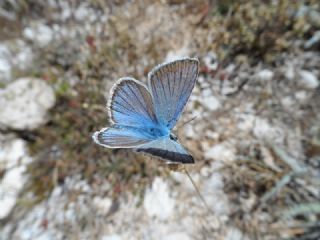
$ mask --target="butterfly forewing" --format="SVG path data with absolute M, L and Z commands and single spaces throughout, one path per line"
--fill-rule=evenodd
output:
M 160 65 L 151 72 L 148 77 L 148 85 L 151 92 L 157 118 L 160 124 L 171 129 L 175 126 L 183 109 L 187 102 L 194 87 L 198 72 L 198 67 L 199 63 L 197 59 L 186 58 L 178 60 L 172 62 Z
M 111 91 L 111 96 L 108 103 L 109 115 L 113 123 L 126 126 L 140 127 L 151 126 L 157 125 L 157 121 L 152 100 L 150 93 L 144 85 L 132 78 L 122 78 L 115 84 Z

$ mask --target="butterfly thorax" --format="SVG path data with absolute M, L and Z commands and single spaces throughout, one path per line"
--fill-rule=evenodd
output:
M 159 138 L 160 137 L 167 136 L 171 133 L 170 132 L 168 129 L 159 127 L 151 126 L 149 127 L 145 127 L 145 129 L 147 132 L 149 134 L 155 137 Z

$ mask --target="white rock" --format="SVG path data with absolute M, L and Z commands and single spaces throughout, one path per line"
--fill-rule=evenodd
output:
M 193 138 L 197 135 L 196 134 L 192 125 L 190 124 L 191 125 L 186 125 L 184 128 L 185 136 L 189 138 Z
M 286 69 L 285 70 L 284 74 L 287 79 L 290 80 L 294 79 L 295 75 L 295 70 L 293 65 L 288 65 Z
M 209 52 L 204 58 L 203 60 L 205 64 L 205 65 L 210 71 L 214 71 L 217 70 L 218 66 L 218 64 L 217 55 L 213 52 Z
M 67 1 L 63 1 L 60 3 L 58 4 L 61 4 L 61 15 L 58 17 L 60 17 L 62 21 L 66 21 L 67 19 L 71 17 L 74 10 L 72 9 L 70 5 L 72 4 Z
M 32 159 L 29 155 L 26 147 L 26 143 L 20 139 L 10 138 L 10 136 L 0 135 L 0 170 L 4 170 L 5 172 L 0 182 L 0 219 L 6 218 L 10 213 L 13 207 L 15 206 L 18 196 L 26 181 L 26 176 L 24 175 L 26 168 L 26 164 L 31 163 Z
M 215 190 L 213 191 L 222 190 L 224 186 L 224 185 L 222 177 L 220 173 L 213 173 L 210 177 L 206 183 L 206 188 L 209 188 Z
M 0 80 L 3 81 L 9 81 L 11 77 L 11 69 L 12 67 L 10 63 L 6 60 L 2 58 L 0 58 Z
M 209 138 L 214 140 L 218 140 L 220 136 L 220 134 L 216 132 L 209 130 L 208 129 L 205 133 L 205 136 Z
M 274 74 L 271 70 L 265 69 L 257 73 L 257 77 L 262 80 L 265 81 L 267 81 L 272 80 L 272 79 L 274 75 Z
M 94 196 L 93 203 L 97 209 L 99 214 L 103 214 L 103 215 L 107 214 L 112 204 L 112 199 L 108 198 L 109 197 L 102 198 L 98 196 L 96 196 L 95 198 Z
M 213 191 L 210 189 L 206 189 L 204 193 L 203 191 L 203 195 L 210 209 L 214 214 L 214 215 L 221 216 L 226 216 L 229 214 L 230 210 L 228 199 L 228 196 L 222 191 Z
M 224 69 L 226 73 L 230 75 L 231 74 L 233 73 L 236 68 L 236 65 L 232 63 L 230 64 Z
M 228 214 L 230 210 L 229 206 L 228 197 L 224 192 L 223 189 L 224 185 L 221 174 L 217 172 L 212 174 L 210 178 L 205 182 L 202 193 L 208 205 L 213 212 L 218 215 L 224 215 Z
M 176 233 L 172 233 L 166 236 L 163 236 L 165 237 L 161 239 L 166 240 L 191 240 L 190 236 L 183 232 L 174 232 Z
M 165 61 L 166 62 L 177 60 L 183 58 L 184 58 L 189 55 L 190 49 L 185 46 L 180 49 L 173 51 L 168 52 L 166 56 Z
M 292 96 L 286 96 L 282 98 L 281 101 L 282 105 L 286 108 L 292 109 L 292 107 L 295 103 L 296 102 L 295 99 L 294 100 Z
M 173 179 L 179 183 L 182 183 L 186 181 L 186 174 L 181 172 L 174 171 L 170 171 L 170 175 Z
M 225 162 L 233 161 L 236 159 L 236 155 L 234 147 L 227 143 L 222 143 L 212 147 L 207 150 L 204 157 L 207 159 Z
M 59 186 L 57 186 L 52 190 L 51 194 L 51 198 L 57 198 L 63 194 L 63 188 Z
M 220 108 L 221 107 L 221 103 L 220 102 L 216 97 L 212 96 L 210 96 L 200 99 L 201 102 L 203 106 L 207 108 L 208 110 L 213 111 L 214 111 Z
M 313 89 L 318 87 L 319 85 L 319 81 L 315 75 L 312 72 L 304 70 L 301 70 L 299 73 L 301 78 L 300 79 L 300 83 L 304 85 L 303 86 L 309 89 Z
M 32 161 L 32 158 L 29 156 L 27 147 L 25 141 L 21 139 L 15 138 L 11 135 L 0 135 L 0 167 L 3 169 L 8 169 L 28 164 Z
M 238 122 L 237 125 L 238 128 L 243 131 L 251 131 L 254 125 L 255 121 L 255 116 L 251 114 L 247 114 L 241 113 L 240 115 L 239 113 L 239 118 L 237 122 Z
M 9 128 L 21 130 L 26 129 L 34 129 L 47 122 L 47 111 L 55 104 L 55 97 L 53 89 L 46 83 L 43 80 L 30 78 L 22 78 L 7 86 L 4 90 L 0 91 L 0 104 L 1 108 L 0 115 L 0 128 L 6 129 Z
M 308 97 L 309 97 L 307 92 L 305 91 L 297 91 L 295 94 L 295 98 L 300 101 L 302 102 L 308 99 Z
M 39 239 L 52 239 L 57 240 L 70 239 L 71 234 L 80 233 L 79 227 L 83 221 L 90 222 L 89 226 L 94 226 L 90 224 L 99 219 L 100 216 L 95 215 L 92 209 L 94 207 L 92 201 L 93 195 L 87 192 L 83 193 L 80 190 L 84 184 L 80 183 L 80 187 L 75 185 L 82 179 L 80 175 L 74 175 L 66 178 L 65 182 L 60 186 L 56 186 L 48 198 L 34 206 L 17 222 L 7 224 L 5 230 L 3 239 L 18 239 L 22 240 Z M 93 232 L 87 231 L 91 229 L 86 227 L 81 230 L 81 239 L 92 239 L 92 235 L 87 236 Z M 8 225 L 13 225 L 13 228 L 9 229 Z M 68 233 L 65 232 L 66 226 L 68 227 Z M 101 236 L 99 237 L 95 235 L 96 239 L 101 239 Z M 3 235 L 0 229 L 1 238 Z M 104 225 L 102 228 L 106 227 L 108 225 Z M 107 228 L 105 233 L 109 232 Z M 127 209 L 125 209 L 127 214 L 128 214 Z M 44 228 L 44 221 L 46 222 Z
M 7 46 L 3 44 L 0 44 L 0 83 L 1 81 L 5 82 L 10 80 L 11 76 L 12 65 L 10 61 L 11 57 L 11 54 Z
M 144 201 L 144 207 L 149 217 L 155 217 L 161 220 L 164 220 L 168 218 L 172 215 L 174 211 L 175 201 L 170 195 L 168 184 L 163 180 L 161 178 L 157 177 L 154 181 L 151 188 L 146 190 Z
M 23 166 L 19 166 L 21 167 L 16 167 L 9 170 L 4 174 L 0 187 L 0 206 L 1 204 L 0 213 L 0 219 L 7 217 L 16 203 L 18 195 L 24 184 L 26 180 L 23 175 L 27 167 Z
M 211 168 L 209 166 L 205 166 L 201 168 L 200 173 L 201 176 L 207 178 L 211 175 Z
M 122 239 L 119 235 L 115 234 L 111 234 L 113 235 L 107 235 L 102 237 L 101 240 L 122 240 Z
M 238 85 L 234 83 L 235 82 L 228 79 L 225 79 L 223 82 L 224 85 L 223 86 L 221 90 L 221 94 L 224 95 L 226 95 L 234 93 L 238 89 Z
M 212 90 L 208 88 L 205 88 L 205 89 L 201 91 L 202 98 L 203 97 L 208 97 L 212 95 Z
M 254 124 L 253 133 L 258 139 L 271 141 L 273 142 L 282 143 L 284 140 L 284 134 L 283 130 L 279 127 L 271 125 L 266 119 L 259 118 L 257 117 Z
M 76 20 L 81 21 L 85 20 L 89 15 L 89 11 L 90 12 L 86 3 L 81 4 L 74 12 L 74 15 Z
M 193 94 L 196 94 L 200 92 L 202 93 L 204 91 L 199 89 L 209 89 L 211 87 L 209 83 L 205 77 L 201 75 L 199 76 L 198 77 L 197 83 L 198 82 L 200 84 L 201 88 L 198 88 L 198 85 L 196 85 L 194 90 L 193 89 Z M 195 91 L 196 88 L 197 91 Z M 210 91 L 211 93 L 211 90 Z
M 17 41 L 17 47 L 16 45 L 17 51 L 12 58 L 12 62 L 15 68 L 17 68 L 21 70 L 25 70 L 29 68 L 32 64 L 34 56 L 33 55 L 32 48 L 27 44 L 23 41 Z
M 32 158 L 28 156 L 28 152 L 27 150 L 25 141 L 21 139 L 13 138 L 12 136 L 8 135 L 0 135 L 0 168 L 3 169 L 8 169 L 19 166 L 19 165 L 23 164 L 25 165 L 31 162 Z
M 38 23 L 40 24 L 35 24 L 35 25 L 30 27 L 26 27 L 23 31 L 23 36 L 28 39 L 35 42 L 36 43 L 42 47 L 46 46 L 47 45 L 52 41 L 53 37 L 53 32 L 51 28 L 49 26 L 42 24 Z
M 229 229 L 228 229 L 227 233 L 224 239 L 227 240 L 248 240 L 248 239 L 239 229 L 235 228 L 231 228 Z

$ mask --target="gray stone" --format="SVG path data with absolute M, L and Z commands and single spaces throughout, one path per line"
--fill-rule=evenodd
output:
M 261 70 L 261 71 L 257 73 L 257 77 L 263 81 L 267 81 L 272 80 L 272 79 L 274 75 L 274 74 L 271 70 L 267 69 L 265 69 Z
M 121 240 L 122 239 L 119 235 L 115 234 L 111 234 L 113 235 L 106 235 L 101 238 L 101 240 Z
M 12 65 L 10 61 L 11 55 L 11 54 L 8 48 L 5 44 L 0 44 L 0 82 L 5 82 L 9 81 L 11 77 Z
M 191 240 L 190 236 L 183 232 L 174 232 L 176 233 L 171 233 L 163 238 L 163 240 Z
M 4 219 L 8 216 L 15 205 L 18 199 L 19 194 L 23 187 L 26 181 L 25 171 L 26 169 L 26 165 L 30 163 L 33 159 L 29 156 L 26 144 L 23 140 L 14 138 L 10 135 L 0 135 L 0 170 L 4 171 L 4 174 L 0 182 L 0 219 Z
M 28 39 L 32 41 L 42 47 L 46 46 L 47 45 L 52 41 L 53 37 L 53 33 L 52 29 L 48 26 L 44 24 L 38 23 L 36 23 L 32 25 L 34 26 L 28 27 L 26 27 L 23 31 L 23 36 Z
M 214 96 L 206 96 L 208 97 L 204 97 L 201 99 L 200 100 L 203 106 L 206 108 L 210 111 L 214 111 L 220 108 L 221 108 L 221 104 L 219 100 Z
M 305 88 L 312 89 L 317 88 L 319 85 L 319 81 L 315 75 L 312 72 L 304 70 L 302 70 L 299 72 L 300 76 L 300 82 Z
M 226 142 L 224 142 L 213 146 L 206 151 L 205 154 L 205 159 L 207 159 L 225 162 L 231 162 L 235 160 L 236 159 L 236 155 L 234 147 L 230 144 Z
M 161 220 L 163 220 L 167 219 L 174 213 L 175 199 L 174 199 L 170 196 L 169 187 L 167 183 L 162 179 L 158 177 L 156 177 L 152 185 L 151 189 L 147 189 L 144 200 L 144 207 L 146 211 L 148 216 L 153 217 L 155 217 Z
M 47 112 L 55 103 L 55 97 L 53 89 L 47 83 L 42 80 L 33 78 L 22 78 L 10 84 L 4 89 L 0 91 L 0 105 L 1 109 L 0 114 L 0 129 L 32 130 L 47 122 Z
M 205 65 L 208 69 L 209 71 L 213 71 L 217 70 L 218 66 L 218 62 L 216 53 L 212 52 L 209 52 L 203 59 L 203 61 Z

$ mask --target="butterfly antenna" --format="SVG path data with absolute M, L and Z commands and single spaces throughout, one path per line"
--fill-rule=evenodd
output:
M 177 130 L 178 130 L 182 127 L 191 122 L 197 118 L 197 116 L 194 116 L 194 117 L 188 120 L 182 124 L 183 125 L 178 126 Z
M 199 198 L 203 204 L 207 209 L 210 213 L 214 215 L 214 213 L 205 200 L 202 194 L 201 194 L 199 189 L 195 183 L 191 176 L 187 170 L 185 166 L 183 166 L 183 169 L 191 182 L 196 191 Z

